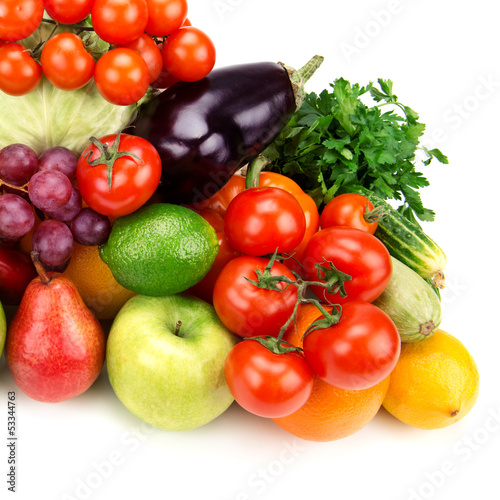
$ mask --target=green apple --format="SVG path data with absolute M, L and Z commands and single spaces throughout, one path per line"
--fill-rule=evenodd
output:
M 7 324 L 5 315 L 1 302 L 0 303 L 0 356 L 2 355 L 5 343 L 7 328 Z
M 112 387 L 119 399 L 130 412 L 151 425 L 165 430 L 188 430 L 202 426 L 222 414 L 234 401 L 224 379 L 224 365 L 227 354 L 237 341 L 237 337 L 222 324 L 211 305 L 188 294 L 176 294 L 171 296 L 157 297 L 138 295 L 133 297 L 124 305 L 115 318 L 111 327 L 107 343 L 106 361 L 109 379 Z

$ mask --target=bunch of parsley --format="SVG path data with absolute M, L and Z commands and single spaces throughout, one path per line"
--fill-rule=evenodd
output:
M 322 206 L 344 187 L 351 185 L 361 185 L 384 199 L 401 200 L 398 210 L 411 220 L 433 221 L 435 212 L 423 206 L 419 189 L 428 185 L 428 180 L 416 169 L 418 149 L 424 156 L 421 162 L 426 166 L 434 158 L 443 163 L 448 163 L 448 159 L 437 149 L 429 150 L 419 144 L 419 139 L 425 131 L 425 125 L 418 122 L 419 116 L 415 111 L 399 102 L 392 89 L 394 83 L 390 80 L 378 79 L 378 89 L 371 81 L 365 88 L 357 84 L 352 85 L 343 78 L 339 78 L 320 94 L 310 93 L 303 104 L 283 130 L 280 135 L 263 153 L 272 161 L 268 169 L 280 172 L 292 178 Z M 369 106 L 361 101 L 361 96 L 371 96 L 373 105 Z

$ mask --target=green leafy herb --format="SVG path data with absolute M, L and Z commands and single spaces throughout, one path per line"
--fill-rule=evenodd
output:
M 398 210 L 412 220 L 432 221 L 435 212 L 423 206 L 419 190 L 429 184 L 424 175 L 416 169 L 416 153 L 419 149 L 424 156 L 423 165 L 428 165 L 434 157 L 442 163 L 448 163 L 447 157 L 438 149 L 429 150 L 418 144 L 426 126 L 418 121 L 419 115 L 411 108 L 399 102 L 393 91 L 393 84 L 391 80 L 378 79 L 378 88 L 371 82 L 365 87 L 351 83 L 340 77 L 320 94 L 310 93 L 279 136 L 263 153 L 272 161 L 267 169 L 278 171 L 294 179 L 315 199 L 319 206 L 328 202 L 346 185 L 362 185 L 384 199 L 394 199 L 402 202 Z M 371 107 L 362 101 L 363 96 L 372 97 Z

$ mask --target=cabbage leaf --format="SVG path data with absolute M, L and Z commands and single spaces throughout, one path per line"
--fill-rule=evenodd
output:
M 0 148 L 15 143 L 21 143 L 30 146 L 38 155 L 50 147 L 63 146 L 79 155 L 89 143 L 89 139 L 93 136 L 98 138 L 108 134 L 117 133 L 130 124 L 137 115 L 140 105 L 150 97 L 148 94 L 138 103 L 127 106 L 117 106 L 110 103 L 100 96 L 92 79 L 85 87 L 74 91 L 68 91 L 57 89 L 43 76 L 39 86 L 32 92 L 23 96 L 10 96 L 0 91 Z M 31 49 L 48 37 L 54 26 L 43 24 L 31 37 L 21 41 L 27 48 Z M 110 46 L 99 41 L 93 31 L 85 33 L 97 39 L 97 47 L 103 53 Z M 60 27 L 56 32 L 73 30 L 67 27 Z M 94 51 L 93 56 L 98 59 L 99 53 Z

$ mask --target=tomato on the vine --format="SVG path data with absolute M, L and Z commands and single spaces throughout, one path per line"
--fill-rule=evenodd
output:
M 54 21 L 63 24 L 75 24 L 82 21 L 89 16 L 94 0 L 71 0 L 71 3 L 66 0 L 44 0 L 44 6 L 47 13 Z
M 374 234 L 378 226 L 378 222 L 374 219 L 370 218 L 370 212 L 374 210 L 374 204 L 364 196 L 357 193 L 345 193 L 337 196 L 328 202 L 322 211 L 320 218 L 320 224 L 321 228 L 336 226 L 342 226 L 354 228 Z
M 35 32 L 42 22 L 44 11 L 44 4 L 43 0 L 4 0 L 1 2 L 0 17 L 0 39 L 7 41 L 18 41 L 28 37 Z
M 149 72 L 147 64 L 139 54 L 130 48 L 115 48 L 102 55 L 95 65 L 94 80 L 97 89 L 103 98 L 115 105 L 129 105 L 137 102 L 143 97 L 149 86 Z
M 90 81 L 94 74 L 95 64 L 94 58 L 90 54 L 84 47 L 82 39 L 74 33 L 64 32 L 56 35 L 47 40 L 42 50 L 40 58 L 43 72 L 49 81 L 56 87 L 63 90 L 76 90 L 82 87 Z
M 145 61 L 149 72 L 149 82 L 152 83 L 160 76 L 163 66 L 163 60 L 161 51 L 157 43 L 153 39 L 152 37 L 145 33 L 143 33 L 140 37 L 126 44 L 120 44 L 116 47 L 128 48 L 137 52 Z
M 41 65 L 34 60 L 30 53 L 22 44 L 15 42 L 10 42 L 0 45 L 0 90 L 9 95 L 16 96 L 22 96 L 36 89 L 40 82 L 42 77 L 42 70 Z
M 200 80 L 209 74 L 215 65 L 216 53 L 215 47 L 211 39 L 204 32 L 197 28 L 192 26 L 185 26 L 178 29 L 168 36 L 164 44 L 163 51 L 163 64 L 164 68 L 170 75 L 182 81 L 190 82 Z
M 153 36 L 163 37 L 169 35 L 182 26 L 183 26 L 186 20 L 188 9 L 187 0 L 147 0 L 148 10 L 148 21 L 145 30 L 147 33 Z
M 256 269 L 264 273 L 270 259 L 250 256 L 238 256 L 227 263 L 219 274 L 213 290 L 213 304 L 218 316 L 226 327 L 233 332 L 242 337 L 269 335 L 276 337 L 293 312 L 297 299 L 297 288 L 281 282 L 277 284 L 278 290 L 271 290 L 260 288 L 247 280 L 257 281 Z M 272 276 L 285 276 L 292 281 L 296 279 L 286 266 L 275 260 L 270 271 Z
M 100 138 L 98 143 L 89 144 L 79 158 L 76 175 L 79 189 L 83 199 L 89 206 L 97 212 L 107 216 L 116 217 L 129 214 L 142 206 L 154 193 L 159 183 L 161 176 L 161 160 L 155 147 L 145 139 L 127 134 L 112 134 Z M 111 173 L 106 164 L 106 160 L 110 166 Z M 118 153 L 115 157 L 114 152 Z
M 284 253 L 291 252 L 302 241 L 306 227 L 305 215 L 297 199 L 291 194 L 281 188 L 269 187 L 255 187 L 243 191 L 232 200 L 225 214 L 224 221 L 224 229 L 229 242 L 233 248 L 244 254 L 256 256 L 261 256 L 275 252 Z
M 360 390 L 369 388 L 385 379 L 393 370 L 399 358 L 401 345 L 400 335 L 393 321 L 383 310 L 368 302 L 354 301 L 342 305 L 339 322 L 332 326 L 312 331 L 305 336 L 303 343 L 304 355 L 311 369 L 319 378 L 336 387 L 348 390 Z
M 303 356 L 296 351 L 281 353 L 273 352 L 258 341 L 253 339 L 246 339 L 236 345 L 231 349 L 226 358 L 224 371 L 227 384 L 231 392 L 238 404 L 248 411 L 262 417 L 275 418 L 289 415 L 303 406 L 308 399 L 312 391 L 313 381 L 313 375 Z
M 123 44 L 128 43 L 136 39 L 144 32 L 148 19 L 148 8 L 146 0 L 95 0 L 92 7 L 91 12 L 92 25 L 97 35 L 105 41 L 111 44 Z
M 351 278 L 343 283 L 347 297 L 342 297 L 339 291 L 333 294 L 328 293 L 325 288 L 313 285 L 311 287 L 312 291 L 322 300 L 330 303 L 341 304 L 355 300 L 371 302 L 377 298 L 384 290 L 388 284 L 392 275 L 392 263 L 390 255 L 384 244 L 376 237 L 366 232 L 356 229 L 344 227 L 331 227 L 320 230 L 312 236 L 305 249 L 301 262 L 303 266 L 306 279 L 313 281 L 318 281 L 318 273 L 317 264 L 327 268 L 332 268 L 326 261 L 333 263 L 338 271 L 346 274 Z

